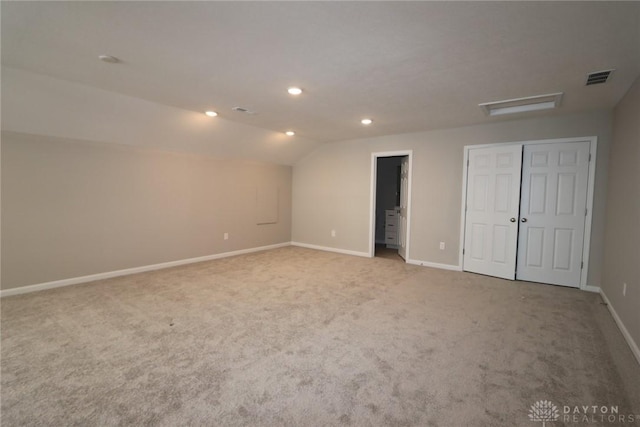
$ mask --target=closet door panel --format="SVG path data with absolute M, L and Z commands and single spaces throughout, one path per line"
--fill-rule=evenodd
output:
M 465 237 L 463 261 L 463 270 L 483 274 L 510 279 L 514 279 L 515 273 L 517 234 L 518 226 L 517 221 L 519 204 L 522 146 L 509 146 L 473 149 L 469 150 L 469 163 L 467 173 L 467 188 L 465 222 Z
M 520 228 L 518 240 L 517 279 L 531 281 L 577 287 L 580 283 L 587 195 L 590 144 L 586 141 L 574 143 L 534 144 L 524 146 L 523 157 L 521 208 Z

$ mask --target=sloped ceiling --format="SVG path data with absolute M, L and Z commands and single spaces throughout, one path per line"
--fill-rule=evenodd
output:
M 528 113 L 517 118 L 543 114 L 561 114 L 615 106 L 640 72 L 640 2 L 60 2 L 2 2 L 2 65 L 201 114 L 208 109 L 219 111 L 219 119 L 279 133 L 292 128 L 310 146 L 317 143 L 445 128 L 516 118 L 486 118 L 478 103 L 556 92 L 566 93 L 560 110 L 549 113 Z M 588 87 L 584 85 L 587 72 L 616 68 L 610 83 Z M 123 62 L 111 65 L 97 60 L 99 54 L 115 55 Z M 295 98 L 286 93 L 287 86 L 302 86 L 304 94 Z M 230 110 L 237 105 L 256 111 L 253 116 Z M 371 117 L 375 124 L 364 128 L 359 122 L 362 117 Z

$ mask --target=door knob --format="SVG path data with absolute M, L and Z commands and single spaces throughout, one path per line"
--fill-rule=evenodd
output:
M 516 222 L 516 219 L 512 217 L 511 219 L 510 217 L 510 222 L 513 222 L 511 223 Z
M 524 223 L 527 222 L 527 218 L 522 218 L 521 221 L 522 222 Z

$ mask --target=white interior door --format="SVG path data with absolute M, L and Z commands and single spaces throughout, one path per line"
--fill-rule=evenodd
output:
M 409 156 L 403 156 L 401 163 L 401 170 L 400 179 L 401 183 L 400 188 L 400 207 L 398 215 L 398 253 L 402 258 L 406 260 L 407 242 L 407 219 L 408 191 L 409 167 Z
M 518 231 L 518 218 L 520 198 L 520 186 L 522 155 L 522 145 L 471 149 L 468 158 L 466 211 L 465 220 L 465 236 L 463 262 L 463 270 L 510 279 L 515 278 Z
M 517 279 L 522 280 L 561 285 L 579 287 L 580 283 L 585 223 L 588 181 L 590 143 L 587 141 L 562 143 L 525 145 L 523 157 L 521 208 L 520 228 L 518 244 Z

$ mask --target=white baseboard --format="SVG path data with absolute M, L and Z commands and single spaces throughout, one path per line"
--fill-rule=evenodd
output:
M 640 365 L 640 349 L 628 331 L 604 292 L 600 289 L 600 294 L 602 298 L 607 305 L 608 308 L 618 327 L 622 333 L 637 361 Z
M 408 259 L 407 262 L 409 264 L 435 268 L 454 271 L 462 271 L 461 267 L 457 265 L 444 264 L 431 262 L 412 259 Z
M 127 275 L 168 268 L 182 265 L 200 262 L 218 259 L 261 251 L 283 247 L 291 245 L 291 241 L 277 244 L 233 251 L 199 257 L 180 260 L 114 271 L 101 273 L 78 277 L 13 288 L 12 289 L 0 290 L 0 298 L 61 287 L 89 282 Z
M 597 286 L 587 285 L 582 288 L 580 289 L 588 292 L 601 293 L 601 288 Z
M 322 246 L 309 244 L 298 242 L 291 242 L 291 246 L 296 246 L 306 248 L 318 250 L 339 253 L 349 255 L 364 257 L 370 258 L 369 253 L 365 252 L 361 252 L 336 248 Z

